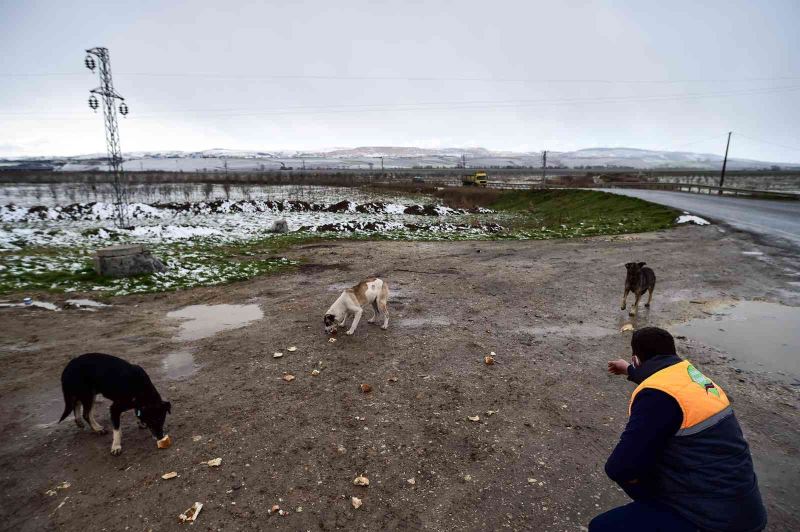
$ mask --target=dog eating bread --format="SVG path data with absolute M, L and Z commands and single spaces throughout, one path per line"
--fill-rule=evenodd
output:
M 143 368 L 111 355 L 99 353 L 87 353 L 72 359 L 66 366 L 61 376 L 65 407 L 59 422 L 64 420 L 70 413 L 74 414 L 75 422 L 81 429 L 84 425 L 80 414 L 95 434 L 105 434 L 105 430 L 94 418 L 95 395 L 100 394 L 112 401 L 110 412 L 113 429 L 112 456 L 122 453 L 120 419 L 122 412 L 133 409 L 141 428 L 148 428 L 156 439 L 158 448 L 168 448 L 172 443 L 171 437 L 163 435 L 166 416 L 171 410 L 171 403 L 163 400 Z
M 386 282 L 378 278 L 369 278 L 356 285 L 343 291 L 337 299 L 330 307 L 324 315 L 325 332 L 334 336 L 337 332 L 337 326 L 344 326 L 349 315 L 353 314 L 353 321 L 346 335 L 352 335 L 355 331 L 363 312 L 362 307 L 367 304 L 371 304 L 373 309 L 373 315 L 367 323 L 375 323 L 379 314 L 383 314 L 383 322 L 381 327 L 385 331 L 388 327 L 388 306 L 389 290 Z

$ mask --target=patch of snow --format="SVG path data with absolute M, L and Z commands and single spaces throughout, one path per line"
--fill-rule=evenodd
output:
M 399 204 L 393 203 L 389 203 L 385 205 L 385 214 L 396 214 L 403 215 L 406 208 L 406 205 Z
M 689 223 L 702 226 L 711 224 L 710 222 L 704 219 L 697 216 L 688 214 L 684 214 L 677 218 L 676 223 L 679 224 Z
M 0 303 L 0 307 L 23 307 L 32 306 L 58 312 L 62 310 L 58 306 L 52 303 L 34 300 L 30 304 L 20 303 Z
M 178 240 L 187 239 L 195 237 L 223 236 L 224 232 L 218 229 L 210 227 L 186 226 L 180 226 L 172 225 L 162 226 L 138 226 L 128 233 L 133 236 L 139 237 L 156 238 L 162 240 Z
M 88 307 L 99 308 L 112 306 L 105 304 L 99 302 L 88 299 L 69 299 L 64 303 L 71 305 L 79 307 Z

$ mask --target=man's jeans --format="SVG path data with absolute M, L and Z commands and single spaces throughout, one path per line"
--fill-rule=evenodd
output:
M 589 523 L 589 532 L 623 532 L 627 531 L 638 532 L 696 532 L 698 528 L 666 506 L 650 501 L 635 501 L 624 506 L 618 507 L 597 516 Z

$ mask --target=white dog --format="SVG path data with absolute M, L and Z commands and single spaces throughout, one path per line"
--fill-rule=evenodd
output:
M 367 323 L 374 323 L 378 315 L 382 312 L 384 319 L 381 329 L 387 330 L 388 324 L 388 309 L 387 305 L 389 294 L 388 285 L 383 280 L 376 278 L 368 278 L 352 288 L 345 289 L 327 311 L 324 317 L 325 331 L 329 334 L 336 334 L 337 326 L 344 326 L 349 314 L 353 314 L 354 318 L 350 328 L 345 334 L 349 335 L 353 334 L 363 313 L 362 306 L 368 303 L 372 305 L 374 313 Z

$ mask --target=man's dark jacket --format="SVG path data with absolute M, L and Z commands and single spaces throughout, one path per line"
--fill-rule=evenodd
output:
M 605 468 L 607 475 L 621 486 L 633 500 L 651 499 L 661 502 L 703 530 L 733 532 L 761 531 L 766 525 L 766 513 L 761 499 L 749 449 L 735 415 L 728 416 L 716 424 L 698 433 L 688 436 L 674 436 L 683 423 L 683 413 L 676 400 L 667 393 L 647 387 L 638 393 L 632 405 L 630 418 L 618 444 L 607 461 Z M 674 355 L 655 356 L 638 367 L 628 366 L 628 379 L 639 384 L 656 372 L 680 362 L 680 358 Z

